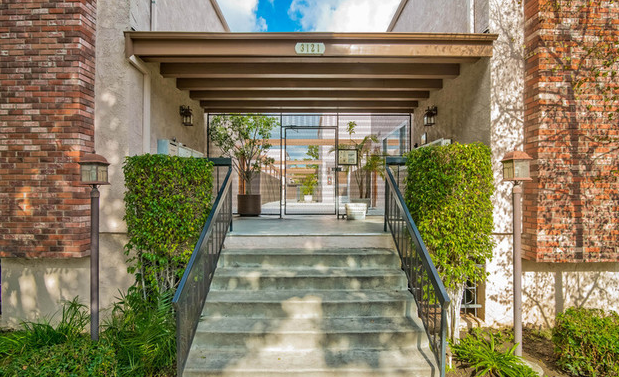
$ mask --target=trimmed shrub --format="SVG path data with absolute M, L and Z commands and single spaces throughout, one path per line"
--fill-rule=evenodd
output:
M 600 309 L 570 308 L 558 315 L 552 337 L 558 359 L 558 365 L 575 376 L 600 376 L 608 377 L 619 376 L 619 316 L 616 312 L 610 311 L 606 312 Z
M 450 313 L 450 333 L 452 337 L 457 336 L 456 331 L 458 325 L 461 299 L 466 281 L 480 282 L 487 277 L 483 266 L 492 256 L 493 205 L 490 199 L 494 191 L 490 148 L 481 143 L 463 145 L 456 143 L 445 146 L 434 146 L 415 149 L 406 155 L 408 175 L 405 181 L 405 200 L 412 217 L 446 287 L 451 300 Z
M 206 159 L 190 158 L 183 158 L 175 156 L 145 154 L 138 156 L 127 157 L 123 166 L 126 187 L 125 200 L 127 230 L 129 241 L 125 247 L 130 262 L 129 273 L 136 273 L 136 281 L 143 291 L 143 297 L 147 298 L 151 292 L 158 294 L 176 288 L 210 211 L 212 196 L 212 178 L 213 164 Z

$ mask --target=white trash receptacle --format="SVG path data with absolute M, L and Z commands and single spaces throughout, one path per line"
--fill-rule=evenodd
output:
M 347 203 L 345 204 L 347 219 L 350 220 L 364 220 L 366 216 L 367 204 L 363 203 Z

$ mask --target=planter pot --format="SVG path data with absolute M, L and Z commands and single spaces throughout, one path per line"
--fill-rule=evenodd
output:
M 260 215 L 261 211 L 261 195 L 257 194 L 243 195 L 239 194 L 237 197 L 238 201 L 238 211 L 239 215 L 244 216 L 256 216 Z
M 364 220 L 366 215 L 367 209 L 367 205 L 364 203 L 347 203 L 345 205 L 346 211 L 346 215 L 348 220 Z
M 365 212 L 367 215 L 367 210 L 371 205 L 371 199 L 369 198 L 359 198 L 355 199 L 350 199 L 351 203 L 362 203 L 366 205 L 366 212 Z
M 313 196 L 311 195 L 304 195 L 304 202 L 312 202 L 313 198 Z

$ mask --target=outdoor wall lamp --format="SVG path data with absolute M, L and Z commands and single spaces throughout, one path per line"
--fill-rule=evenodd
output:
M 104 157 L 95 153 L 90 154 L 86 154 L 79 160 L 80 168 L 81 185 L 92 186 L 90 194 L 91 200 L 91 244 L 90 267 L 90 300 L 91 322 L 91 339 L 96 342 L 99 338 L 99 200 L 100 194 L 98 188 L 99 185 L 109 185 L 108 178 L 108 168 L 109 164 Z
M 193 117 L 192 110 L 189 106 L 185 106 L 181 105 L 179 111 L 182 118 L 182 124 L 185 126 L 193 126 Z
M 530 161 L 532 158 L 526 153 L 522 151 L 513 151 L 506 154 L 502 161 L 503 167 L 503 177 L 504 181 L 510 181 L 515 183 L 512 190 L 513 212 L 513 281 L 514 303 L 514 341 L 517 345 L 515 352 L 516 356 L 522 356 L 522 276 L 521 253 L 521 235 L 522 231 L 521 222 L 521 216 L 522 210 L 521 206 L 522 190 L 520 183 L 524 181 L 530 181 Z
M 437 108 L 438 107 L 434 106 L 432 107 L 428 107 L 424 113 L 424 119 L 423 117 L 424 126 L 433 126 L 436 122 Z

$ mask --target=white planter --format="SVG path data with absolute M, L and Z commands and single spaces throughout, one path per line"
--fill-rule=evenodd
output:
M 311 195 L 304 195 L 304 202 L 312 202 L 313 196 Z
M 367 208 L 367 204 L 363 203 L 348 203 L 346 204 L 345 204 L 347 219 L 350 220 L 364 220 L 366 215 Z

